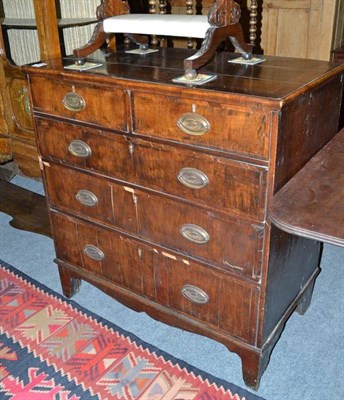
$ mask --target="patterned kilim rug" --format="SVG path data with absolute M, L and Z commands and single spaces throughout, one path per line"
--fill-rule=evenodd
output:
M 211 400 L 256 400 L 260 398 L 241 388 L 208 375 L 142 341 L 133 335 L 59 295 L 0 260 L 0 399 L 33 400 L 87 400 L 110 399 L 189 400 L 194 399 Z

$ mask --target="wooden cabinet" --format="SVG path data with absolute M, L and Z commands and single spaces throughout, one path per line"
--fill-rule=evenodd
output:
M 20 65 L 48 59 L 59 58 L 63 54 L 70 53 L 74 45 L 80 46 L 87 41 L 92 32 L 92 24 L 95 20 L 94 16 L 88 15 L 91 11 L 95 12 L 97 0 L 82 1 L 88 5 L 83 7 L 82 3 L 78 2 L 79 11 L 69 2 L 62 0 L 36 0 L 32 1 L 22 0 L 14 2 L 10 0 L 1 0 L 0 5 L 0 21 L 1 25 L 0 40 L 1 57 L 0 62 L 0 79 L 1 93 L 0 106 L 3 111 L 0 117 L 0 162 L 4 162 L 14 159 L 22 173 L 29 176 L 40 177 L 40 172 L 32 122 L 32 118 L 28 96 L 26 77 L 20 70 Z M 74 17 L 76 11 L 79 18 Z
M 289 0 L 264 0 L 262 7 L 262 31 L 261 46 L 265 54 L 272 55 L 313 59 L 326 60 L 330 59 L 332 48 L 342 45 L 333 43 L 333 35 L 342 25 L 343 18 L 342 1 L 338 0 L 301 0 L 297 1 Z M 338 30 L 336 41 L 340 40 L 339 37 L 340 33 Z
M 6 162 L 15 159 L 17 164 L 22 172 L 26 175 L 40 177 L 40 170 L 38 164 L 38 159 L 33 129 L 32 117 L 28 93 L 28 87 L 25 75 L 16 67 L 9 62 L 3 53 L 0 57 L 0 85 L 1 89 L 0 100 L 0 109 L 2 109 L 0 120 L 0 158 L 1 162 Z M 2 52 L 4 49 L 4 44 L 2 34 L 0 31 L 0 41 Z
M 244 67 L 228 63 L 229 54 L 219 52 L 207 71 L 217 72 L 217 79 L 201 87 L 189 87 L 172 83 L 172 78 L 183 74 L 184 49 L 166 49 L 128 62 L 128 54 L 118 52 L 99 58 L 99 68 L 80 73 L 68 71 L 56 60 L 41 68 L 26 68 L 29 79 L 36 131 L 56 250 L 57 262 L 65 295 L 72 296 L 83 278 L 125 304 L 165 322 L 218 340 L 242 358 L 245 382 L 256 388 L 270 355 L 286 321 L 295 308 L 302 314 L 309 303 L 315 278 L 319 272 L 321 243 L 278 230 L 270 221 L 269 210 L 274 196 L 337 132 L 344 68 L 324 62 L 267 57 L 263 64 Z

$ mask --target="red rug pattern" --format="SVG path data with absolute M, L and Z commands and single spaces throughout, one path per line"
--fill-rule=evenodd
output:
M 95 400 L 106 399 L 179 400 L 208 399 L 239 400 L 259 399 L 256 396 L 232 384 L 222 385 L 207 376 L 194 371 L 183 363 L 172 362 L 169 356 L 144 343 L 107 321 L 101 319 L 76 304 L 62 297 L 17 271 L 2 261 L 0 267 L 0 398 L 18 400 Z

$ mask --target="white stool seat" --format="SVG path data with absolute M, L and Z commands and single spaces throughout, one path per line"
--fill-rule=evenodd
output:
M 105 19 L 103 22 L 104 31 L 107 33 L 127 33 L 132 34 L 155 35 L 183 37 L 204 38 L 206 33 L 206 32 L 210 26 L 207 15 L 182 15 L 160 14 L 124 14 Z

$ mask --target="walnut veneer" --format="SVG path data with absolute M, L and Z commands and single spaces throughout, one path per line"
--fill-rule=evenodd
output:
M 337 132 L 344 67 L 324 62 L 267 57 L 264 63 L 254 66 L 234 65 L 226 61 L 233 56 L 221 52 L 202 72 L 216 72 L 217 79 L 201 87 L 188 87 L 172 83 L 172 79 L 183 74 L 183 61 L 189 52 L 177 49 L 162 49 L 158 52 L 141 57 L 119 52 L 96 57 L 102 64 L 99 68 L 82 73 L 65 70 L 58 59 L 41 68 L 26 68 L 29 78 L 37 140 L 49 206 L 58 265 L 65 296 L 72 296 L 79 288 L 80 280 L 87 280 L 128 306 L 147 313 L 161 321 L 219 340 L 242 358 L 245 383 L 256 388 L 270 355 L 286 321 L 295 308 L 302 314 L 308 307 L 315 278 L 319 271 L 321 242 L 283 232 L 272 224 L 268 212 L 274 194 L 298 172 Z

